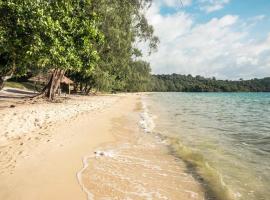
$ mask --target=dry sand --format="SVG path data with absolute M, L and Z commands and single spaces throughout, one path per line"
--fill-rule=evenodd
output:
M 14 199 L 18 200 L 23 199 L 31 200 L 66 199 L 86 199 L 86 195 L 82 190 L 77 180 L 76 174 L 82 167 L 82 157 L 94 151 L 94 147 L 106 142 L 112 141 L 113 137 L 111 131 L 112 118 L 119 117 L 130 110 L 136 100 L 132 95 L 127 97 L 119 96 L 104 96 L 73 99 L 67 103 L 57 104 L 41 104 L 21 106 L 11 109 L 5 109 L 1 110 L 0 132 L 2 139 L 0 146 L 0 199 L 7 200 Z M 46 127 L 46 129 L 41 129 L 38 127 Z M 40 123 L 37 126 L 35 122 Z
M 61 104 L 44 103 L 29 105 L 21 105 L 14 108 L 8 108 L 0 110 L 1 119 L 0 124 L 0 200 L 87 200 L 86 190 L 91 190 L 97 199 L 114 197 L 109 199 L 170 199 L 175 200 L 204 199 L 203 190 L 191 175 L 185 173 L 185 167 L 182 161 L 169 155 L 165 147 L 157 145 L 156 138 L 149 135 L 139 135 L 143 132 L 138 128 L 142 110 L 141 99 L 141 94 L 131 94 L 127 95 L 119 95 L 88 97 L 76 97 Z M 103 150 L 109 147 L 119 150 L 119 146 L 124 146 L 116 157 L 111 157 L 103 154 L 100 158 L 95 158 L 94 150 L 99 149 Z M 91 156 L 86 161 L 90 166 L 85 166 L 82 161 L 85 156 Z M 78 171 L 82 179 L 78 181 Z

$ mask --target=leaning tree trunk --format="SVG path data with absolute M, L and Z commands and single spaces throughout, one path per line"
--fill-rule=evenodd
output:
M 65 70 L 61 69 L 55 69 L 52 74 L 49 81 L 45 87 L 44 88 L 42 92 L 43 95 L 50 100 L 54 100 L 55 98 L 55 96 L 60 85 L 60 84 L 65 72 Z

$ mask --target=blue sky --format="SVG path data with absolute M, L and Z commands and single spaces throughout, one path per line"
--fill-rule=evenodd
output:
M 199 75 L 210 77 L 214 76 L 221 79 L 258 78 L 270 76 L 270 0 L 182 0 L 184 7 L 181 6 L 180 0 L 153 0 L 153 5 L 147 12 L 147 17 L 156 30 L 156 34 L 160 39 L 159 51 L 147 58 L 151 65 L 154 73 L 175 73 Z

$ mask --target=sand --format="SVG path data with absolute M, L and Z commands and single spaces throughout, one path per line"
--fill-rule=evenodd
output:
M 86 192 L 96 195 L 94 199 L 101 199 L 108 197 L 115 197 L 112 199 L 170 199 L 174 200 L 204 199 L 202 187 L 194 179 L 191 175 L 185 172 L 186 168 L 183 162 L 169 154 L 167 149 L 159 139 L 144 133 L 148 131 L 140 121 L 145 116 L 141 102 L 141 94 L 124 94 L 120 95 L 114 95 L 90 97 L 75 97 L 60 104 L 44 103 L 38 103 L 31 105 L 21 105 L 11 108 L 0 110 L 0 135 L 2 139 L 0 143 L 0 199 L 7 200 L 86 200 L 89 196 Z M 118 157 L 111 156 L 110 152 L 106 152 L 106 148 L 113 148 L 119 152 Z M 115 190 L 115 186 L 120 188 Z
M 23 135 L 35 131 L 39 131 L 46 128 L 53 123 L 57 123 L 59 121 L 67 120 L 85 112 L 93 111 L 105 108 L 107 106 L 112 104 L 117 98 L 113 98 L 108 96 L 98 96 L 90 98 L 88 97 L 74 96 L 70 99 L 64 99 L 62 103 L 53 103 L 43 102 L 32 104 L 26 103 L 22 105 L 18 105 L 14 108 L 8 108 L 0 110 L 0 119 L 1 117 L 0 125 L 1 129 L 0 136 L 0 145 L 10 141 L 10 139 L 14 139 L 18 138 Z
M 5 132 L 13 128 L 16 134 L 6 134 L 8 139 L 3 142 L 0 148 L 1 153 L 0 166 L 0 198 L 5 200 L 14 199 L 40 200 L 45 199 L 86 199 L 86 195 L 82 190 L 77 180 L 76 174 L 82 167 L 82 160 L 83 156 L 93 152 L 95 147 L 114 139 L 111 130 L 111 120 L 116 117 L 120 117 L 132 107 L 136 99 L 131 95 L 130 97 L 116 96 L 102 96 L 71 100 L 67 103 L 57 104 L 46 104 L 28 105 L 14 108 L 13 110 L 1 110 L 1 123 L 0 128 L 2 137 Z M 51 122 L 51 126 L 41 130 L 34 125 L 34 119 L 38 119 L 40 126 L 46 126 Z M 12 118 L 15 112 L 17 118 Z M 32 123 L 27 122 L 28 118 Z M 67 113 L 69 113 L 68 117 L 65 117 Z M 46 118 L 49 114 L 50 118 Z

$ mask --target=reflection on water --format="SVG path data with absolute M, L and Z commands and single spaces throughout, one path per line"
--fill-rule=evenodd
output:
M 270 192 L 269 188 L 270 186 L 270 93 L 160 93 L 149 95 L 146 100 L 151 112 L 158 116 L 155 120 L 156 126 L 155 131 L 177 139 L 180 146 L 179 155 L 195 165 L 203 177 L 208 175 L 200 163 L 186 155 L 200 155 L 203 161 L 218 173 L 221 177 L 223 182 L 233 193 L 235 199 L 254 200 L 269 200 Z M 213 180 L 209 177 L 204 177 L 206 181 L 210 181 L 210 187 Z M 183 149 L 192 153 L 186 154 Z

